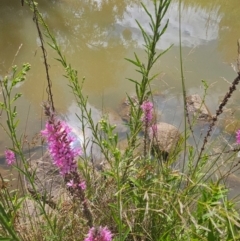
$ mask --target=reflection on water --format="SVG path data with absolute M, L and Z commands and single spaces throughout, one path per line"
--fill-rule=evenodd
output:
M 46 20 L 56 36 L 70 62 L 78 69 L 80 78 L 86 76 L 85 90 L 91 97 L 93 104 L 99 103 L 99 97 L 102 96 L 104 104 L 108 105 L 108 100 L 115 96 L 112 106 L 117 103 L 125 91 L 132 89 L 132 85 L 124 79 L 130 75 L 136 76 L 123 58 L 132 54 L 133 48 L 141 54 L 142 44 L 142 39 L 134 19 L 137 18 L 147 31 L 150 29 L 145 15 L 138 1 L 121 1 L 117 0 L 107 1 L 78 1 L 74 0 L 68 1 L 50 1 L 42 0 L 39 5 Z M 218 55 L 227 53 L 226 60 L 233 60 L 236 55 L 236 37 L 239 21 L 229 21 L 239 8 L 237 1 L 227 4 L 223 1 L 218 0 L 212 1 L 190 1 L 184 0 L 182 14 L 182 40 L 185 47 L 204 49 L 209 52 L 208 45 L 212 42 L 213 62 L 221 62 L 226 61 Z M 26 6 L 22 8 L 20 4 L 14 1 L 2 0 L 0 4 L 1 18 L 0 24 L 2 36 L 0 43 L 0 48 L 2 55 L 2 61 L 0 65 L 1 75 L 4 75 L 11 65 L 14 56 L 21 43 L 24 43 L 15 62 L 20 63 L 28 61 L 32 64 L 32 70 L 29 79 L 21 89 L 31 102 L 32 107 L 38 109 L 39 104 L 43 98 L 45 76 L 44 69 L 41 65 L 41 53 L 35 27 L 31 15 Z M 51 74 L 54 84 L 55 99 L 62 111 L 65 111 L 71 97 L 70 93 L 66 93 L 63 87 L 66 83 L 62 76 L 63 71 L 55 60 L 49 58 L 51 69 Z M 173 2 L 165 20 L 169 18 L 169 27 L 159 44 L 158 49 L 164 49 L 173 44 L 178 46 L 178 2 Z M 198 63 L 206 60 L 206 56 L 199 56 L 193 65 L 195 69 L 202 66 Z M 177 82 L 170 80 L 166 69 L 161 68 L 167 73 L 165 77 L 168 83 Z M 177 47 L 169 55 L 174 58 L 178 53 Z M 164 65 L 170 65 L 173 61 L 167 61 Z M 148 7 L 150 1 L 145 0 L 144 2 Z M 173 68 L 178 67 L 178 61 L 174 64 Z M 235 35 L 225 34 L 227 30 Z M 38 89 L 33 92 L 37 82 Z M 225 43 L 233 40 L 234 44 Z M 205 69 L 201 72 L 211 72 Z M 213 69 L 215 76 L 219 77 Z M 186 48 L 186 54 L 190 51 Z M 224 51 L 218 53 L 219 49 Z M 63 94 L 67 98 L 62 98 Z
M 135 89 L 132 84 L 126 80 L 127 77 L 139 79 L 139 75 L 134 71 L 134 67 L 129 65 L 123 58 L 132 57 L 134 50 L 143 60 L 147 59 L 142 47 L 143 40 L 134 19 L 137 18 L 149 33 L 148 20 L 141 7 L 138 0 L 84 0 L 80 1 L 74 0 L 40 0 L 39 5 L 44 17 L 57 38 L 68 60 L 78 71 L 80 81 L 84 75 L 86 79 L 84 86 L 85 93 L 89 95 L 90 103 L 98 108 L 107 107 L 115 109 L 126 92 L 131 92 Z M 235 74 L 229 65 L 236 57 L 236 39 L 240 38 L 239 34 L 240 24 L 238 20 L 240 11 L 239 0 L 226 1 L 222 0 L 184 0 L 182 8 L 182 38 L 186 84 L 189 94 L 198 93 L 203 94 L 201 79 L 205 79 L 210 85 L 209 93 L 207 100 L 210 110 L 214 111 L 229 84 L 226 82 L 234 80 Z M 26 82 L 16 90 L 23 92 L 23 97 L 19 104 L 19 111 L 22 121 L 19 126 L 20 130 L 26 130 L 26 135 L 30 136 L 32 132 L 38 132 L 41 128 L 41 103 L 46 97 L 46 77 L 42 63 L 42 55 L 35 26 L 32 20 L 32 14 L 27 7 L 21 7 L 20 1 L 10 0 L 0 0 L 0 50 L 1 54 L 0 65 L 0 76 L 8 75 L 12 62 L 20 66 L 24 62 L 30 62 L 32 67 Z M 162 103 L 158 106 L 165 112 L 164 120 L 169 121 L 178 126 L 182 115 L 182 111 L 175 111 L 181 109 L 181 86 L 179 70 L 178 1 L 173 1 L 164 22 L 169 18 L 169 27 L 158 46 L 159 52 L 173 44 L 175 45 L 155 66 L 154 72 L 162 72 L 162 77 L 157 78 L 152 87 L 163 93 L 169 102 L 164 110 Z M 59 113 L 70 113 L 73 100 L 71 90 L 67 88 L 66 80 L 63 76 L 64 72 L 58 62 L 53 59 L 56 55 L 51 49 L 47 47 L 55 104 Z M 0 154 L 9 145 L 3 132 L 1 129 L 0 146 Z M 150 0 L 144 0 L 145 5 L 149 6 Z M 240 101 L 240 95 L 235 95 L 235 100 Z M 21 45 L 18 55 L 14 56 Z M 4 115 L 0 121 L 5 122 Z M 174 116 L 172 116 L 172 111 L 175 107 Z
M 219 6 L 211 10 L 207 10 L 203 8 L 198 8 L 195 6 L 188 6 L 184 4 L 182 7 L 182 19 L 181 17 L 182 25 L 182 47 L 195 47 L 200 45 L 205 44 L 209 41 L 216 40 L 218 37 L 219 27 L 219 23 L 223 15 L 219 13 Z M 142 37 L 135 19 L 138 19 L 140 23 L 147 32 L 151 34 L 151 29 L 148 23 L 149 18 L 145 13 L 144 15 L 144 10 L 137 4 L 128 7 L 124 15 L 124 18 L 117 22 L 123 29 L 126 28 L 131 29 L 132 34 L 132 38 L 137 42 L 139 48 L 144 44 Z M 161 40 L 158 44 L 158 49 L 164 49 L 168 48 L 171 44 L 178 45 L 179 43 L 178 33 L 179 29 L 179 2 L 173 2 L 170 6 L 169 10 L 164 19 L 163 25 L 167 23 L 167 19 L 169 19 L 168 29 L 166 33 L 162 36 Z M 150 2 L 145 0 L 145 4 L 148 6 Z M 148 7 L 152 12 L 154 11 L 153 7 Z

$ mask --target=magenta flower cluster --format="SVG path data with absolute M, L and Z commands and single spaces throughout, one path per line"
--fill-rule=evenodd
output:
M 41 131 L 42 136 L 43 136 L 47 139 L 49 151 L 53 160 L 53 162 L 59 169 L 60 173 L 64 176 L 71 173 L 72 172 L 76 172 L 77 168 L 77 163 L 76 165 L 75 157 L 81 155 L 81 150 L 79 149 L 74 149 L 73 150 L 72 145 L 75 139 L 70 135 L 71 129 L 64 121 L 58 120 L 55 116 L 51 116 L 51 117 L 46 124 L 45 129 L 46 130 Z
M 145 126 L 149 126 L 153 118 L 153 103 L 147 100 L 143 102 L 141 106 L 142 112 L 143 110 L 143 115 L 142 120 Z
M 239 129 L 236 133 L 236 141 L 239 145 L 240 143 L 240 131 Z
M 79 182 L 81 183 L 75 183 L 73 179 L 71 179 L 66 185 L 69 187 L 76 188 L 80 188 L 81 190 L 85 190 L 86 188 L 86 182 L 84 181 Z
M 112 236 L 113 236 L 110 230 L 106 227 L 101 227 L 101 226 L 98 228 L 92 227 L 89 231 L 88 236 L 83 240 L 86 241 L 112 241 Z
M 15 155 L 14 152 L 8 149 L 6 150 L 5 151 L 5 156 L 7 164 L 10 165 L 14 164 L 16 161 Z

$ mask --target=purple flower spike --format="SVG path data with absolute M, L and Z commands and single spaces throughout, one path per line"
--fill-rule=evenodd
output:
M 51 116 L 48 122 L 46 123 L 45 130 L 41 131 L 42 136 L 46 137 L 48 144 L 49 151 L 53 160 L 53 163 L 59 168 L 60 172 L 63 176 L 72 172 L 76 172 L 77 168 L 77 165 L 75 160 L 74 160 L 77 156 L 81 155 L 81 150 L 79 149 L 73 149 L 72 146 L 74 139 L 70 134 L 71 130 L 71 129 L 64 121 L 58 120 L 54 117 L 56 116 Z
M 101 226 L 98 228 L 96 228 L 94 227 L 90 229 L 88 235 L 84 240 L 85 241 L 112 241 L 112 236 L 113 236 L 110 230 L 106 227 L 102 228 Z
M 240 143 L 240 131 L 239 129 L 236 133 L 236 141 L 239 145 Z
M 142 105 L 141 106 L 142 112 L 143 110 L 143 115 L 142 120 L 145 126 L 149 126 L 149 125 L 153 118 L 153 103 L 149 101 L 144 101 Z
M 8 149 L 5 151 L 5 156 L 7 164 L 10 165 L 14 164 L 16 161 L 15 155 L 14 152 Z

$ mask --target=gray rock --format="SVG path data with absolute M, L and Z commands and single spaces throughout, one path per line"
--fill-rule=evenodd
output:
M 18 216 L 17 220 L 19 225 L 21 225 L 21 227 L 31 227 L 31 223 L 33 223 L 37 221 L 40 222 L 44 222 L 44 216 L 39 205 L 34 199 L 27 197 L 23 202 L 21 205 L 20 209 L 18 211 Z M 45 212 L 49 215 L 50 214 L 54 211 L 51 207 L 46 204 L 45 203 L 44 208 Z
M 121 103 L 119 109 L 119 114 L 122 119 L 123 120 L 127 122 L 129 122 L 130 118 L 130 112 L 131 108 L 130 103 L 128 99 L 129 98 L 125 98 Z M 137 98 L 138 97 L 135 96 L 131 97 L 131 99 L 135 105 L 136 103 L 137 105 Z
M 126 125 L 123 121 L 120 115 L 115 111 L 111 109 L 106 109 L 108 110 L 104 110 L 103 114 L 106 115 L 107 115 L 108 120 L 111 125 L 116 125 L 115 131 L 120 134 L 123 133 L 125 133 L 127 130 L 128 129 Z
M 202 100 L 200 96 L 198 94 L 194 94 L 187 97 L 186 98 L 187 105 L 187 109 L 190 115 L 191 115 L 195 118 L 202 121 L 210 121 L 212 118 L 212 116 L 210 112 L 205 104 Z
M 40 195 L 40 196 L 47 204 L 53 208 L 55 208 L 56 205 L 59 201 L 60 197 L 66 196 L 67 195 L 67 191 L 62 176 L 61 177 L 57 168 L 52 162 L 51 158 L 48 153 L 45 153 L 42 158 L 35 160 L 31 161 L 29 171 L 30 173 L 34 178 L 35 191 L 34 189 L 28 180 L 26 180 L 26 183 L 27 189 L 32 196 L 36 195 Z
M 153 133 L 152 129 L 149 129 L 149 137 L 151 141 L 152 139 L 153 146 L 155 146 L 157 147 L 162 151 L 169 153 L 171 152 L 175 149 L 180 138 L 180 133 L 178 129 L 174 126 L 167 123 L 161 122 L 159 122 L 156 126 L 156 133 Z

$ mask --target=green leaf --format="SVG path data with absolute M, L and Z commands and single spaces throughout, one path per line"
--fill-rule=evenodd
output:
M 165 25 L 159 34 L 159 37 L 163 35 L 167 29 L 169 21 L 169 19 L 168 19 Z
M 56 50 L 56 45 L 54 44 L 52 44 L 48 42 L 47 43 L 52 49 Z M 47 36 L 46 34 L 45 36 Z
M 146 44 L 146 45 L 150 45 L 151 43 L 151 39 L 147 33 L 145 31 L 138 21 L 136 19 L 136 22 L 141 31 L 143 37 Z
M 140 84 L 135 80 L 128 78 L 126 79 L 134 83 L 138 86 L 140 86 Z
M 9 120 L 7 120 L 7 124 L 10 131 L 12 134 L 12 128 L 10 124 Z
M 212 224 L 210 220 L 209 219 L 209 224 L 208 229 L 209 227 L 210 232 L 208 232 L 208 235 L 207 240 L 210 241 L 215 241 L 219 240 L 214 234 L 214 229 Z
M 4 227 L 13 238 L 14 239 L 9 239 L 13 241 L 13 240 L 16 241 L 20 240 L 17 236 L 13 227 L 11 224 L 10 216 L 6 213 L 4 208 L 3 207 L 1 201 L 0 203 L 0 222 L 2 227 Z
M 132 177 L 129 177 L 129 182 L 135 186 L 137 187 L 141 187 L 141 184 L 137 181 L 139 180 Z
M 140 64 L 137 62 L 133 60 L 126 58 L 124 59 L 126 60 L 137 66 L 141 68 L 142 67 L 141 64 Z
M 14 128 L 15 130 L 18 125 L 19 121 L 20 120 L 15 120 L 17 121 L 14 123 Z
M 138 64 L 142 67 L 141 61 L 139 59 L 136 53 L 134 51 L 134 55 L 136 60 Z
M 62 64 L 63 63 L 61 59 L 57 58 L 54 59 L 58 61 Z M 62 75 L 67 78 L 69 77 L 64 75 Z
M 164 54 L 173 46 L 173 44 L 171 45 L 165 50 L 158 55 L 154 60 L 152 64 L 153 64 Z

